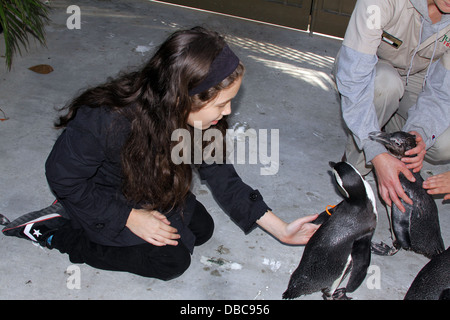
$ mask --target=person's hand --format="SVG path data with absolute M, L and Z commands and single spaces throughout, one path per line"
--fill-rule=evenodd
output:
M 321 226 L 311 223 L 311 222 L 317 218 L 319 214 L 312 215 L 300 218 L 286 225 L 285 234 L 282 241 L 288 244 L 306 244 L 317 230 Z
M 445 200 L 450 200 L 450 171 L 447 171 L 447 172 L 433 176 L 432 176 L 428 178 L 424 181 L 423 186 L 426 190 L 427 188 L 427 193 L 432 195 L 437 194 L 445 194 L 444 199 Z
M 400 172 L 411 182 L 415 182 L 415 179 L 413 175 L 403 162 L 390 155 L 387 153 L 383 153 L 378 155 L 371 161 L 374 166 L 376 175 L 378 179 L 378 187 L 380 195 L 388 206 L 392 206 L 392 202 L 404 213 L 405 209 L 400 199 L 411 205 L 413 204 L 411 199 L 406 194 L 403 189 L 398 177 Z
M 422 138 L 420 134 L 414 131 L 408 132 L 416 136 L 416 142 L 417 146 L 413 149 L 409 150 L 405 153 L 406 156 L 417 155 L 414 157 L 405 157 L 400 160 L 407 164 L 406 165 L 407 168 L 413 170 L 414 173 L 418 172 L 422 169 L 424 157 L 426 153 L 426 145 Z
M 133 233 L 148 242 L 156 246 L 160 246 L 171 245 L 175 246 L 179 243 L 175 239 L 181 238 L 176 229 L 170 226 L 170 223 L 164 215 L 157 211 L 150 211 L 142 209 L 132 209 L 128 219 L 126 225 Z
M 303 245 L 307 243 L 311 237 L 320 226 L 315 224 L 310 223 L 318 217 L 318 214 L 311 215 L 297 219 L 289 224 L 283 221 L 279 218 L 271 211 L 267 211 L 257 222 L 259 226 L 260 226 L 273 235 L 279 240 L 284 243 L 288 244 Z

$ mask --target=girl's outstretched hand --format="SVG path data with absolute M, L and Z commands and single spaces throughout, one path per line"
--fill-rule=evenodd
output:
M 271 211 L 267 211 L 257 222 L 257 224 L 270 233 L 282 242 L 288 244 L 305 245 L 320 226 L 310 223 L 317 218 L 318 214 L 311 215 L 300 218 L 290 223 L 286 223 L 279 218 Z
M 285 238 L 283 242 L 289 244 L 306 244 L 315 232 L 320 226 L 320 225 L 310 223 L 317 218 L 319 214 L 312 215 L 300 218 L 290 223 L 286 227 L 286 233 Z

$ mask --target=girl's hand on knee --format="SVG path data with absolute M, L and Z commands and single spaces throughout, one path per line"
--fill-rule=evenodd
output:
M 170 223 L 164 215 L 157 211 L 150 211 L 143 209 L 132 209 L 128 219 L 126 225 L 133 233 L 148 242 L 156 246 L 174 245 L 175 246 L 178 244 L 177 239 L 181 239 L 176 228 L 170 227 Z

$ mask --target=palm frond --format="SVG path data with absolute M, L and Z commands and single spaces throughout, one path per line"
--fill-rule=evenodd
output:
M 38 40 L 40 44 L 46 46 L 45 35 L 45 25 L 49 20 L 48 16 L 50 7 L 39 0 L 0 0 L 0 24 L 3 29 L 5 48 L 6 65 L 10 71 L 13 57 L 17 53 L 22 54 L 22 49 L 28 50 L 30 36 Z

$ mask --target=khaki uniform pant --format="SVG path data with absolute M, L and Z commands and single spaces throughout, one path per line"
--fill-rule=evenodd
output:
M 402 130 L 407 118 L 407 114 L 410 107 L 414 105 L 422 88 L 425 73 L 410 75 L 407 87 L 406 84 L 406 77 L 400 76 L 394 67 L 388 62 L 380 59 L 376 66 L 375 88 L 374 95 L 374 103 L 380 126 L 387 132 L 393 132 Z M 437 138 L 434 144 L 427 152 L 425 159 L 430 162 L 434 163 L 450 161 L 450 127 Z M 345 150 L 347 161 L 354 165 L 363 175 L 368 174 L 372 168 L 371 164 L 366 164 L 364 153 L 357 146 L 352 135 L 349 135 L 347 141 Z

